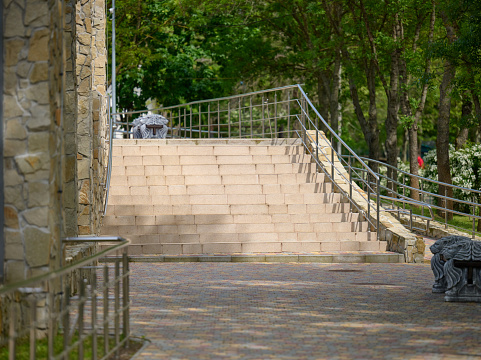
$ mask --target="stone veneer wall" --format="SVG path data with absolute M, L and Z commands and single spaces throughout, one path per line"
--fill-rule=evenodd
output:
M 65 102 L 63 72 L 65 68 L 64 58 L 69 49 L 63 49 L 64 10 L 68 10 L 60 0 L 3 0 L 4 12 L 4 42 L 5 46 L 4 118 L 5 136 L 4 140 L 5 222 L 5 273 L 7 282 L 12 282 L 43 273 L 59 266 L 63 258 L 60 241 L 64 225 L 69 222 L 62 209 L 64 191 L 72 181 L 70 161 L 74 145 L 65 143 L 64 128 L 69 126 L 63 115 L 69 112 L 62 108 Z
M 105 165 L 107 161 L 107 123 L 106 66 L 107 56 L 105 38 L 105 27 L 106 21 L 104 0 L 84 0 L 76 3 L 76 24 L 77 42 L 76 46 L 77 54 L 76 74 L 78 85 L 78 108 L 77 131 L 78 152 L 77 156 L 79 201 L 78 214 L 78 231 L 80 235 L 99 234 L 103 209 L 105 172 Z

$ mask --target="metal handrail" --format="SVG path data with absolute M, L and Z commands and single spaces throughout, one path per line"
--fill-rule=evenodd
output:
M 65 243 L 72 242 L 78 243 L 81 242 L 120 242 L 112 247 L 102 250 L 79 261 L 41 275 L 37 276 L 11 284 L 0 286 L 0 296 L 16 288 L 20 288 L 31 287 L 31 284 L 38 282 L 46 282 L 69 273 L 74 270 L 85 265 L 86 264 L 97 260 L 112 252 L 125 248 L 130 244 L 130 241 L 120 237 L 68 237 L 61 240 Z
M 427 225 L 425 230 L 423 231 L 429 231 L 429 221 L 434 221 L 434 214 L 432 208 L 429 204 L 425 204 L 425 203 L 410 199 L 398 198 L 400 199 L 395 199 L 396 202 L 401 202 L 405 204 L 409 204 L 413 205 L 424 206 L 428 208 L 431 216 L 429 217 L 423 216 L 425 215 L 414 214 L 415 217 L 419 217 L 427 220 Z M 413 213 L 412 209 L 409 209 L 410 218 L 410 222 L 409 222 L 411 232 L 413 229 Z M 399 213 L 401 211 L 406 211 L 405 209 L 401 209 L 397 208 L 399 209 L 384 209 L 384 211 L 394 211 Z M 394 199 L 392 198 L 387 196 L 381 195 L 379 195 L 381 199 L 385 199 L 390 201 Z M 416 229 L 420 230 L 424 230 L 422 229 L 416 228 Z
M 439 185 L 444 186 L 455 188 L 463 191 L 467 191 L 477 193 L 481 195 L 481 190 L 472 189 L 459 186 L 458 185 L 450 184 L 427 178 L 423 177 L 419 175 L 415 175 L 408 172 L 402 170 L 391 165 L 378 160 L 374 160 L 369 158 L 361 157 L 360 158 L 364 160 L 364 163 L 369 162 L 371 162 L 376 163 L 382 166 L 396 170 L 398 173 L 402 173 L 404 175 L 417 178 L 422 181 L 431 182 Z M 412 188 L 416 190 L 420 191 L 422 190 L 418 189 Z M 344 155 L 347 156 L 349 155 Z
M 475 221 L 481 219 L 481 215 L 476 215 L 474 210 L 481 207 L 481 204 L 474 202 L 447 196 L 447 190 L 445 191 L 445 195 L 429 192 L 422 187 L 418 189 L 385 175 L 379 173 L 380 177 L 395 185 L 397 189 L 401 188 L 404 190 L 415 191 L 423 195 L 423 200 L 426 195 L 443 201 L 445 205 L 444 207 L 436 204 L 432 204 L 422 201 L 418 201 L 424 206 L 433 209 L 445 212 L 444 224 L 446 229 L 448 225 L 447 214 L 459 215 L 473 220 L 473 228 L 471 232 L 473 238 L 479 233 L 475 228 Z M 392 166 L 383 162 L 362 157 L 366 162 L 371 162 L 397 171 L 404 178 L 407 176 L 416 178 L 422 183 L 431 183 L 443 186 L 445 189 L 450 188 L 471 193 L 475 196 L 481 195 L 481 190 L 471 189 L 426 178 L 419 175 L 415 175 Z M 473 213 L 470 214 L 453 209 L 447 208 L 446 203 L 449 201 L 466 205 L 473 208 Z M 394 186 L 391 188 L 381 185 L 381 188 L 396 196 L 388 197 L 393 201 L 398 201 L 402 196 L 405 200 L 410 198 L 405 195 L 401 194 L 394 190 Z M 466 231 L 466 229 L 451 224 L 450 226 Z M 360 178 L 356 178 L 355 180 L 364 183 L 366 183 L 364 179 Z M 360 167 L 355 170 L 364 171 Z M 345 155 L 344 157 L 349 157 L 349 155 Z
M 379 179 L 377 174 L 366 164 L 340 137 L 329 125 L 320 114 L 314 106 L 300 85 L 297 85 L 299 89 L 304 96 L 304 97 L 311 108 L 323 123 L 335 139 L 341 143 L 351 154 L 353 156 L 366 168 L 373 177 L 377 180 Z M 331 147 L 335 152 L 335 150 L 331 143 Z
M 340 169 L 335 166 L 333 158 L 329 159 L 326 153 L 318 146 L 319 142 L 318 139 L 320 134 L 326 141 L 327 139 L 316 127 L 316 135 L 317 139 L 313 139 L 310 134 L 305 134 L 311 141 L 311 143 L 316 143 L 317 153 L 313 153 L 301 134 L 297 133 L 308 153 L 310 153 L 317 165 L 331 181 L 332 184 L 337 188 L 339 192 L 346 196 L 352 206 L 354 206 L 358 212 L 364 215 L 369 224 L 373 226 L 377 229 L 379 228 L 379 208 L 374 208 L 370 202 L 369 195 L 367 199 L 364 196 L 357 188 L 352 186 L 352 179 L 346 178 Z M 366 201 L 368 208 L 368 215 L 352 198 L 352 192 L 354 190 Z M 347 182 L 350 186 L 350 195 L 335 181 L 335 176 L 333 170 L 335 170 L 339 176 Z M 328 161 L 331 166 L 331 173 L 320 163 L 319 158 L 319 150 L 322 156 Z M 371 221 L 369 209 L 372 208 L 376 213 L 376 219 L 377 223 L 375 224 Z M 331 154 L 338 154 L 331 143 L 330 143 Z M 305 126 L 299 118 L 298 119 L 301 127 L 306 133 L 307 131 Z M 309 117 L 308 118 L 309 122 L 315 127 L 315 125 Z M 379 232 L 376 233 L 379 237 Z
M 8 358 L 12 360 L 16 359 L 16 347 L 17 341 L 25 339 L 30 348 L 30 359 L 36 359 L 36 342 L 43 332 L 48 340 L 47 350 L 49 359 L 68 359 L 71 352 L 77 348 L 79 360 L 84 358 L 84 341 L 91 337 L 91 359 L 108 359 L 113 353 L 118 355 L 121 347 L 128 344 L 130 337 L 130 321 L 129 278 L 130 274 L 127 253 L 129 241 L 120 237 L 73 237 L 62 239 L 62 244 L 83 243 L 116 242 L 111 246 L 63 267 L 38 276 L 1 287 L 0 294 L 7 316 L 3 317 L 0 324 L 3 328 L 0 344 L 8 346 Z M 109 271 L 109 265 L 98 266 L 98 261 L 110 254 L 117 254 L 121 250 L 124 256 L 115 259 L 114 269 Z M 63 349 L 59 350 L 54 349 L 55 338 L 59 335 L 59 330 L 62 330 Z M 103 332 L 104 342 L 103 356 L 99 356 L 97 336 Z M 98 304 L 103 297 L 103 303 L 102 320 L 98 315 Z M 114 295 L 114 307 L 109 309 L 109 295 L 112 291 Z M 98 277 L 97 271 L 103 268 L 103 276 Z M 72 315 L 76 315 L 74 322 L 69 321 Z M 114 271 L 114 276 L 110 279 L 109 272 Z M 113 325 L 114 332 L 112 335 L 109 326 Z M 76 340 L 72 338 L 74 332 L 78 335 Z M 115 340 L 113 346 L 109 339 Z M 85 322 L 87 314 L 90 320 Z M 121 332 L 125 338 L 120 339 Z M 5 331 L 8 324 L 9 330 Z
M 111 173 L 112 169 L 113 153 L 112 151 L 113 147 L 113 133 L 114 135 L 113 126 L 113 116 L 110 112 L 110 96 L 108 96 L 108 103 L 107 110 L 108 108 L 109 131 L 109 143 L 108 160 L 106 172 L 106 179 L 104 187 L 105 191 L 104 203 L 103 210 L 103 216 L 105 216 L 107 211 L 108 204 L 108 200 L 110 185 Z
M 136 114 L 145 112 L 150 111 L 155 112 L 170 110 L 175 108 L 201 104 L 206 103 L 220 101 L 230 100 L 241 97 L 247 97 L 266 93 L 285 90 L 302 86 L 297 84 L 295 85 L 291 85 L 269 89 L 252 92 L 244 94 L 234 95 L 230 96 L 211 99 L 194 101 L 187 103 L 171 106 L 152 109 L 148 109 L 136 111 L 124 112 L 117 112 L 111 115 L 119 115 Z
M 151 112 L 171 114 L 172 126 L 172 137 L 183 137 L 188 138 L 195 134 L 199 138 L 205 135 L 210 138 L 226 138 L 279 137 L 286 134 L 296 133 L 308 151 L 313 157 L 319 168 L 324 168 L 319 161 L 319 145 L 316 154 L 311 153 L 305 140 L 307 131 L 316 130 L 316 138 L 314 142 L 318 144 L 319 135 L 323 134 L 318 127 L 320 123 L 331 135 L 331 141 L 324 137 L 331 150 L 332 155 L 336 154 L 338 159 L 342 159 L 334 147 L 334 143 L 338 144 L 360 164 L 373 180 L 379 183 L 379 177 L 334 131 L 324 119 L 308 97 L 300 84 L 296 84 L 252 92 L 213 99 L 194 101 L 173 106 L 125 112 L 118 112 L 111 114 L 111 120 L 115 116 L 123 116 Z M 345 177 L 339 169 L 335 169 L 333 157 L 330 165 L 332 177 L 325 171 L 337 189 L 350 200 L 351 206 L 364 213 L 360 206 L 352 200 L 352 191 L 358 192 L 367 203 L 367 220 L 377 231 L 379 227 L 379 202 L 375 205 L 371 204 L 371 194 L 376 194 L 379 190 L 378 186 L 367 192 L 367 199 L 353 184 L 352 180 Z M 129 123 L 125 121 L 112 121 L 112 128 L 116 128 L 116 132 L 129 134 Z M 349 194 L 336 184 L 334 177 L 334 170 L 350 185 Z M 287 122 L 286 129 L 281 131 L 277 126 L 279 118 Z M 295 122 L 301 125 L 301 134 L 293 127 Z M 307 120 L 309 129 L 302 122 L 301 118 Z M 371 213 L 376 214 L 374 223 L 370 217 Z M 348 167 L 351 175 L 350 164 L 343 164 Z M 286 91 L 288 96 L 282 96 Z M 292 91 L 296 95 L 291 97 Z M 126 130 L 119 129 L 126 126 Z

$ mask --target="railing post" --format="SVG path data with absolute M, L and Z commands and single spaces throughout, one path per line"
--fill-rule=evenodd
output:
M 201 104 L 199 104 L 199 127 L 198 125 L 199 131 L 199 138 L 202 138 L 202 119 Z
M 120 341 L 120 318 L 119 314 L 120 300 L 120 268 L 119 270 L 120 264 L 120 260 L 116 258 L 115 262 L 114 285 L 114 333 L 115 337 L 116 357 L 117 359 L 120 355 L 118 346 Z
M 181 122 L 182 118 L 181 109 L 179 108 L 178 112 L 179 116 L 178 125 L 177 135 L 180 139 L 181 135 Z
M 53 318 L 54 306 L 54 298 L 53 289 L 54 289 L 52 284 L 50 280 L 47 284 L 48 293 L 47 296 L 47 302 L 46 306 L 48 307 L 49 318 L 48 323 L 48 357 L 49 359 L 53 358 L 54 354 L 54 322 Z
M 231 115 L 230 104 L 230 100 L 228 100 L 228 138 L 232 137 L 231 136 Z
M 35 327 L 36 319 L 36 312 L 37 302 L 35 296 L 30 303 L 31 308 L 31 312 L 30 337 L 30 360 L 35 360 L 36 358 L 36 331 Z
M 380 238 L 380 194 L 380 178 L 378 175 L 376 182 L 377 186 L 376 184 L 377 190 L 376 189 L 377 198 L 376 202 L 377 207 L 376 222 L 377 240 L 381 239 Z
M 291 134 L 290 127 L 290 90 L 288 90 L 288 94 L 287 109 L 287 126 L 288 138 L 290 138 L 290 132 Z
M 187 138 L 187 128 L 186 124 L 187 116 L 187 109 L 188 108 L 184 107 L 184 115 L 183 124 L 184 134 L 184 138 Z
M 239 97 L 239 138 L 243 137 L 242 136 L 242 115 L 241 111 L 242 113 L 241 104 L 241 97 Z
M 9 323 L 9 335 L 8 339 L 9 353 L 9 360 L 15 360 L 16 358 L 16 334 L 15 329 L 16 317 L 16 313 L 15 309 L 12 309 L 12 305 L 10 305 L 10 309 L 9 316 L 10 320 Z M 15 305 L 13 301 L 12 303 Z
M 210 106 L 210 102 L 208 105 L 208 138 L 211 138 L 211 128 L 212 126 L 211 121 Z
M 367 215 L 368 219 L 366 220 L 370 221 L 370 207 L 371 209 L 370 203 L 371 189 L 370 185 L 369 174 L 367 176 L 367 197 L 368 197 L 367 201 L 367 205 L 368 213 Z
M 331 172 L 333 183 L 334 181 L 334 153 L 333 140 L 333 136 L 331 133 Z
M 318 165 L 320 161 L 319 156 L 319 133 L 320 132 L 316 131 L 316 172 L 319 172 L 319 165 Z
M 78 347 L 78 359 L 81 360 L 84 358 L 84 345 L 83 341 L 84 341 L 83 337 L 84 325 L 84 318 L 85 296 L 85 285 L 83 277 L 83 272 L 80 268 L 80 276 L 78 286 L 79 284 L 79 293 L 78 316 L 78 342 L 79 340 Z
M 265 136 L 265 128 L 264 107 L 264 94 L 262 97 L 262 115 L 261 119 L 262 129 L 262 138 L 266 137 Z
M 123 332 L 124 338 L 128 339 L 130 336 L 129 307 L 130 305 L 129 292 L 129 266 L 128 255 L 126 251 L 123 254 Z M 129 342 L 127 339 L 126 346 L 127 347 L 129 346 Z
M 253 117 L 252 100 L 252 96 L 250 96 L 249 104 L 250 110 L 250 135 L 252 139 L 253 137 Z
M 305 145 L 306 144 L 307 136 L 306 120 L 306 116 L 304 110 L 306 102 L 305 98 L 302 98 L 301 103 L 301 117 L 303 129 L 303 141 Z
M 279 138 L 277 123 L 277 93 L 275 93 L 274 102 L 274 118 L 275 134 L 276 134 L 275 137 L 278 138 Z
M 420 180 L 420 198 L 422 203 L 426 202 L 424 200 L 425 196 L 424 198 L 423 187 L 423 183 L 421 179 Z M 424 206 L 423 204 L 421 211 L 422 214 L 420 215 L 424 216 Z
M 109 353 L 109 321 L 108 323 L 109 311 L 109 270 L 107 265 L 104 265 L 104 278 L 103 301 L 103 324 L 104 346 L 104 357 Z
M 221 137 L 220 132 L 220 101 L 217 101 L 217 114 L 218 112 L 217 121 L 217 138 L 220 138 Z
M 410 209 L 410 231 L 414 230 L 413 229 L 413 220 L 412 209 Z M 404 202 L 403 203 L 404 205 Z
M 350 199 L 352 200 L 352 171 L 351 159 L 351 155 L 348 155 L 348 165 L 349 183 L 349 193 Z M 352 202 L 353 201 L 350 201 L 350 211 L 351 213 L 353 209 L 352 205 L 353 206 Z
M 98 355 L 97 327 L 97 282 L 96 269 L 94 268 L 90 270 L 92 274 L 91 279 L 91 307 L 92 315 L 91 313 L 92 333 L 92 359 L 97 359 Z
M 193 130 L 193 109 L 191 105 L 190 110 L 190 137 L 192 140 Z
M 69 286 L 65 286 L 64 290 L 63 303 L 63 312 L 64 310 L 63 319 L 63 345 L 65 351 L 69 346 L 70 344 L 69 338 L 70 320 L 69 305 L 70 307 L 70 288 Z M 67 353 L 64 357 L 64 360 L 68 360 L 69 359 L 69 355 Z
M 449 228 L 448 227 L 448 219 L 447 206 L 448 208 L 447 203 L 447 186 L 444 187 L 445 193 L 445 199 L 444 203 L 445 207 L 445 229 Z
M 473 219 L 472 234 L 472 238 L 475 239 L 475 222 L 476 204 L 476 197 L 477 196 L 473 195 Z

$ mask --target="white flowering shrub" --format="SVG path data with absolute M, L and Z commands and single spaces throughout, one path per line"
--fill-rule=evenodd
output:
M 402 171 L 407 172 L 405 173 L 410 173 L 410 167 L 409 162 L 402 162 L 400 158 L 398 158 L 398 165 L 397 167 L 400 171 L 397 172 L 397 180 L 400 184 L 404 184 L 406 187 L 410 186 L 411 180 L 410 176 L 401 172 Z M 403 186 L 397 186 L 397 192 L 401 195 L 403 195 L 403 191 L 405 196 L 410 196 L 410 190 L 406 188 L 403 190 Z M 382 175 L 387 176 L 387 166 L 379 166 L 379 173 Z M 381 181 L 381 186 L 387 187 L 388 183 L 387 179 L 383 177 Z M 418 175 L 422 177 L 424 176 L 424 172 L 423 168 L 418 170 Z M 386 196 L 388 192 L 385 190 L 381 193 Z
M 481 144 L 475 144 L 455 151 L 454 145 L 450 144 L 449 151 L 449 155 L 452 179 L 453 186 L 454 185 L 470 189 L 481 190 Z M 425 166 L 424 173 L 424 177 L 434 180 L 438 180 L 436 149 L 428 152 L 424 158 Z M 473 193 L 464 190 L 455 189 L 453 195 L 455 198 L 468 201 L 473 201 Z M 438 189 L 437 184 L 432 183 L 428 183 L 423 187 L 430 192 L 437 193 Z M 469 211 L 469 208 L 458 205 L 458 210 L 463 211 Z

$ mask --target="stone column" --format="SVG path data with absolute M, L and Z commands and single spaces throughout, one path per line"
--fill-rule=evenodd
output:
M 101 215 L 104 193 L 106 144 L 105 140 L 106 124 L 106 60 L 105 33 L 105 0 L 92 0 L 84 3 L 77 2 L 76 7 L 77 56 L 76 71 L 78 85 L 78 104 L 77 137 L 78 145 L 77 166 L 79 198 L 78 219 L 79 234 L 83 235 L 100 233 Z
M 61 106 L 63 102 L 62 85 L 63 60 L 62 39 L 63 20 L 61 2 L 53 0 L 4 0 L 4 40 L 5 47 L 4 120 L 5 138 L 4 142 L 5 220 L 5 273 L 7 282 L 13 282 L 48 271 L 58 266 L 61 260 L 60 247 L 61 228 L 64 221 L 61 206 L 62 186 L 63 138 Z
M 76 25 L 75 21 L 76 7 L 76 0 L 65 0 L 65 24 L 64 28 L 65 54 L 65 76 L 64 125 L 64 151 L 65 155 L 64 168 L 63 210 L 65 214 L 64 236 L 69 237 L 73 237 L 78 235 L 77 213 L 78 203 L 77 176 L 77 138 L 76 134 L 77 128 L 77 77 L 75 72 L 76 68 Z

